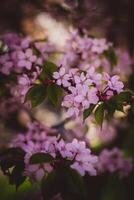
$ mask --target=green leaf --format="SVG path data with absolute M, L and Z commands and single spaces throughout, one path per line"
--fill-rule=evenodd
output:
M 88 117 L 90 116 L 94 109 L 96 105 L 93 104 L 91 105 L 90 106 L 88 109 L 84 110 L 83 117 L 84 120 Z
M 24 167 L 23 165 L 19 165 L 14 167 L 12 172 L 9 177 L 9 183 L 11 184 L 15 184 L 16 188 L 17 190 L 19 186 L 23 183 L 25 183 L 23 182 L 27 179 L 26 178 L 24 175 L 23 177 Z
M 52 199 L 53 196 L 59 193 L 60 193 L 62 197 L 64 200 L 73 199 L 73 196 L 75 199 L 79 199 L 86 200 L 86 192 L 84 182 L 82 177 L 74 170 L 70 168 L 62 167 L 60 168 L 62 169 L 58 169 L 52 172 L 42 180 L 42 188 L 43 198 L 44 200 L 48 200 Z
M 115 102 L 111 101 L 106 101 L 105 103 L 105 107 L 108 113 L 108 117 L 111 117 L 109 118 L 113 117 L 113 115 L 116 109 L 116 105 Z
M 32 107 L 35 107 L 42 103 L 45 99 L 47 94 L 46 89 L 47 87 L 41 84 L 35 84 L 28 92 L 26 96 L 26 99 L 31 101 Z
M 111 98 L 106 102 L 105 101 L 105 105 L 109 115 L 112 116 L 113 116 L 113 115 L 116 109 L 117 110 L 123 112 L 124 112 L 123 107 L 124 103 L 127 102 L 127 103 L 131 102 L 132 98 L 132 92 L 128 91 L 125 91 L 121 92 L 122 93 L 116 95 Z
M 57 65 L 49 61 L 45 61 L 44 65 L 48 72 L 52 73 L 56 71 L 57 71 L 58 67 L 57 69 Z
M 104 52 L 104 54 L 109 61 L 111 65 L 111 67 L 118 65 L 117 64 L 117 57 L 115 53 L 113 48 L 112 48 L 108 49 L 108 50 Z
M 65 172 L 66 178 L 68 180 L 66 180 L 68 183 L 70 187 L 70 192 L 71 190 L 73 194 L 74 191 L 74 193 L 79 194 L 79 198 L 81 196 L 82 199 L 85 200 L 87 199 L 87 195 L 85 187 L 83 178 L 76 170 L 69 168 L 67 168 Z
M 118 102 L 117 102 L 116 106 L 116 110 L 123 112 L 124 112 L 123 105 L 122 103 Z
M 99 105 L 98 106 L 95 111 L 95 119 L 97 123 L 98 124 L 102 126 L 103 121 L 104 117 L 104 103 L 102 103 Z
M 63 92 L 61 87 L 57 85 L 52 84 L 54 85 L 49 85 L 47 88 L 47 92 L 48 98 L 54 106 L 58 106 L 61 99 L 62 95 Z
M 58 70 L 58 67 L 53 63 L 48 61 L 44 61 L 46 62 L 42 65 L 42 72 L 40 76 L 40 77 L 43 81 L 46 77 L 47 78 L 51 79 L 53 77 L 53 73 Z
M 105 102 L 105 107 L 108 112 L 108 116 L 111 117 L 113 117 L 113 113 L 114 114 L 116 110 L 123 112 L 124 112 L 123 105 L 123 103 L 122 102 L 114 101 L 107 101 L 109 102 Z
M 25 152 L 22 149 L 18 148 L 10 148 L 5 150 L 0 153 L 0 166 L 4 174 L 8 176 L 10 185 L 11 184 L 14 184 L 16 187 L 17 188 L 25 181 L 26 177 L 24 175 L 24 170 L 25 166 L 24 161 Z M 13 170 L 10 170 L 11 169 Z
M 30 159 L 30 164 L 36 164 L 43 163 L 47 163 L 53 161 L 53 158 L 50 154 L 46 153 L 37 153 L 33 155 L 32 155 Z
M 0 165 L 2 169 L 3 173 L 5 173 L 7 169 L 8 169 L 16 165 L 17 164 L 21 164 L 19 163 L 23 162 L 23 159 L 25 155 L 25 153 L 22 149 L 18 148 L 9 148 L 5 150 L 3 150 L 0 154 Z
M 119 94 L 115 96 L 115 100 L 119 102 L 119 101 L 122 102 L 127 102 L 131 101 L 132 97 L 132 93 L 129 91 L 124 91 Z
M 58 181 L 56 172 L 54 169 L 52 172 L 43 178 L 41 186 L 42 192 L 43 200 L 48 200 L 52 199 L 53 196 L 57 194 L 58 194 L 58 186 L 59 186 L 57 182 Z

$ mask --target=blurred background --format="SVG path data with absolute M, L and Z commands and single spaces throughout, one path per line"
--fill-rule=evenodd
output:
M 128 51 L 133 61 L 134 45 L 134 1 L 132 0 L 61 0 L 5 0 L 0 2 L 0 34 L 3 34 L 7 32 L 13 32 L 22 33 L 25 35 L 29 35 L 34 39 L 47 39 L 58 47 L 61 51 L 66 41 L 69 37 L 70 31 L 76 29 L 80 31 L 86 29 L 90 35 L 94 35 L 96 37 L 105 37 L 112 42 L 113 42 L 116 47 L 124 48 L 128 50 Z M 101 200 L 129 200 L 134 198 L 133 194 L 133 174 L 127 181 L 119 182 L 114 178 L 109 179 L 109 184 L 104 186 L 104 191 L 101 191 Z M 35 189 L 27 182 L 22 186 L 16 194 L 15 187 L 9 185 L 7 179 L 1 175 L 0 178 L 0 200 L 21 200 L 30 199 L 31 193 L 35 193 Z M 122 126 L 118 127 L 120 134 L 114 141 L 114 146 L 123 147 L 128 152 L 134 155 L 134 124 L 133 126 L 134 118 L 134 114 L 129 113 L 127 119 L 123 119 L 127 126 Z M 61 121 L 61 116 L 57 118 L 57 110 L 53 115 L 51 112 L 47 113 L 47 118 L 43 113 L 42 109 L 38 109 L 35 113 L 37 118 L 41 121 L 45 122 L 45 124 L 50 125 L 51 121 L 55 124 Z M 128 85 L 130 89 L 134 90 L 134 67 L 132 64 L 132 72 L 128 80 Z M 91 136 L 97 131 L 91 126 L 92 132 L 89 139 L 92 139 L 93 146 L 99 140 Z M 5 137 L 1 134 L 1 140 L 5 140 Z M 112 139 L 115 137 L 113 132 Z M 129 134 L 125 135 L 127 131 Z M 110 144 L 112 147 L 113 143 Z M 51 111 L 50 107 L 49 111 Z
M 127 45 L 132 54 L 134 43 L 134 37 L 133 39 L 134 31 L 133 23 L 134 15 L 133 11 L 134 5 L 133 0 L 107 0 L 109 1 L 104 0 L 98 1 L 100 0 L 20 0 L 22 1 L 14 0 L 6 0 L 0 2 L 0 6 L 1 10 L 0 15 L 0 32 L 11 31 L 21 32 L 30 34 L 34 37 L 41 37 L 44 32 L 48 32 L 47 28 L 48 29 L 52 29 L 52 23 L 54 30 L 56 22 L 60 30 L 61 27 L 67 29 L 71 26 L 81 29 L 86 29 L 90 31 L 90 33 L 94 33 L 105 36 L 109 39 L 113 41 L 117 44 Z

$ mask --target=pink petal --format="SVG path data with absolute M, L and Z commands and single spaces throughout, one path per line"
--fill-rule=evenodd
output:
M 19 66 L 17 67 L 25 67 L 26 63 L 26 61 L 24 60 L 20 60 L 17 65 Z
M 60 76 L 63 76 L 65 73 L 65 68 L 61 67 L 59 71 Z
M 43 169 L 39 169 L 36 173 L 36 177 L 37 181 L 41 181 L 42 177 L 43 179 L 44 174 L 44 170 Z
M 26 50 L 26 53 L 25 53 L 28 58 L 32 56 L 33 54 L 31 49 L 30 48 Z
M 25 55 L 24 52 L 20 51 L 18 53 L 18 59 L 21 59 L 19 60 L 25 59 Z
M 29 70 L 31 69 L 32 65 L 32 63 L 28 61 L 26 61 L 26 63 L 25 67 Z
M 58 72 L 54 72 L 53 75 L 53 76 L 55 79 L 59 79 L 60 77 L 59 73 Z

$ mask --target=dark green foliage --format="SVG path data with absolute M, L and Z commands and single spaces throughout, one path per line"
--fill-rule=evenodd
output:
M 57 71 L 58 68 L 57 67 L 55 64 L 49 61 L 45 61 L 45 63 L 41 66 L 42 70 L 41 74 L 40 75 L 40 79 L 43 80 L 46 78 L 51 79 L 54 77 L 52 76 L 55 71 Z
M 23 174 L 25 165 L 24 164 L 24 159 L 25 153 L 22 149 L 18 148 L 10 148 L 0 153 L 0 165 L 2 170 L 4 174 L 8 176 L 9 180 L 10 183 L 15 185 L 17 189 L 25 180 L 25 176 Z
M 104 111 L 105 106 L 104 108 L 104 103 L 102 103 L 99 105 L 98 106 L 95 111 L 95 119 L 98 125 L 99 124 L 101 127 L 103 122 L 104 117 L 104 113 L 105 109 Z
M 60 100 L 62 96 L 62 92 L 63 92 L 62 88 L 54 83 L 53 82 L 53 71 L 54 73 L 57 69 L 57 66 L 54 64 L 48 61 L 47 61 L 41 66 L 42 70 L 42 71 L 39 77 L 39 84 L 34 84 L 29 90 L 26 96 L 26 100 L 30 100 L 31 102 L 32 107 L 35 107 L 41 104 L 45 99 L 47 97 L 50 102 L 55 106 L 58 106 Z
M 43 179 L 42 184 L 42 191 L 44 200 L 49 200 L 54 196 L 60 193 L 64 200 L 69 200 L 67 199 L 74 200 L 72 199 L 82 200 L 87 200 L 85 188 L 84 184 L 83 179 L 75 170 L 65 167 L 58 170 L 56 170 L 51 173 Z
M 62 96 L 63 91 L 62 90 L 60 86 L 56 85 L 49 85 L 47 88 L 47 92 L 48 100 L 50 100 L 50 101 L 54 106 L 58 106 L 59 104 L 59 102 Z
M 31 101 L 32 108 L 33 107 L 35 107 L 42 103 L 45 99 L 47 95 L 46 88 L 46 86 L 42 84 L 36 84 L 31 88 L 30 89 L 27 94 L 26 99 Z
M 96 105 L 92 105 L 94 104 L 90 105 L 90 107 L 88 109 L 84 110 L 83 117 L 84 120 L 91 115 Z
M 37 153 L 33 155 L 32 155 L 30 159 L 30 163 L 32 164 L 47 163 L 53 161 L 53 158 L 50 154 L 46 153 Z

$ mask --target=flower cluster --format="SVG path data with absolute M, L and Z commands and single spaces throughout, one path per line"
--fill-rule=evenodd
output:
M 131 158 L 127 158 L 123 157 L 123 152 L 117 148 L 113 148 L 115 149 L 109 150 L 105 149 L 101 152 L 99 156 L 98 169 L 100 173 L 109 172 L 111 173 L 118 172 L 121 178 L 128 176 L 131 171 L 132 171 L 133 167 L 133 162 Z
M 23 68 L 30 70 L 32 66 L 32 63 L 36 61 L 36 57 L 37 56 L 33 55 L 32 50 L 30 47 L 31 40 L 29 37 L 23 38 L 18 35 L 14 33 L 9 33 L 2 36 L 1 35 L 1 40 L 7 45 L 8 51 L 0 56 L 0 71 L 4 74 L 9 75 L 11 71 L 19 72 L 22 71 Z
M 16 72 L 24 72 L 24 70 L 30 70 L 35 67 L 41 65 L 48 57 L 51 52 L 53 52 L 54 48 L 55 47 L 51 44 L 43 41 L 42 42 L 38 41 L 31 41 L 33 40 L 29 37 L 23 37 L 17 34 L 13 33 L 7 33 L 0 38 L 2 42 L 6 45 L 8 50 L 0 56 L 0 71 L 4 74 L 9 75 L 11 71 Z
M 53 76 L 55 80 L 57 85 L 61 85 L 68 93 L 64 98 L 63 103 L 62 101 L 62 106 L 68 108 L 67 115 L 69 117 L 74 116 L 78 116 L 86 109 L 90 107 L 90 105 L 94 104 L 95 105 L 102 101 L 108 100 L 111 97 L 116 94 L 118 94 L 123 91 L 124 84 L 123 86 L 123 84 L 120 80 L 119 76 L 115 75 L 111 77 L 106 73 L 101 74 L 96 72 L 95 73 L 95 68 L 91 67 L 92 68 L 87 69 L 87 71 L 80 71 L 76 69 L 70 69 L 68 73 L 67 74 L 65 68 L 61 67 L 58 72 L 54 72 Z
M 46 140 L 50 137 L 52 136 L 48 136 L 48 134 L 56 132 L 54 131 L 56 130 L 47 127 L 35 121 L 35 122 L 27 124 L 27 130 L 26 134 L 25 132 L 20 134 L 15 137 L 11 143 L 11 146 L 15 147 L 19 147 L 23 149 L 24 151 L 29 152 L 30 149 L 32 149 L 33 151 L 34 147 L 37 151 L 38 147 L 40 150 L 40 147 L 44 142 Z
M 11 92 L 14 96 L 21 97 L 22 101 L 24 101 L 24 97 L 30 87 L 30 86 L 34 84 L 41 71 L 40 67 L 44 62 L 50 55 L 54 50 L 55 49 L 54 45 L 50 44 L 49 42 L 41 41 L 32 41 L 32 39 L 28 37 L 23 37 L 17 34 L 13 33 L 9 33 L 0 37 L 0 41 L 7 47 L 7 50 L 2 52 L 0 55 L 0 72 L 4 75 L 8 76 L 9 75 L 14 74 L 17 79 L 17 86 L 15 83 L 15 87 L 11 87 Z
M 73 68 L 77 67 L 83 69 L 87 68 L 87 66 L 92 66 L 96 68 L 100 67 L 102 63 L 105 59 L 104 55 L 103 55 L 105 51 L 107 51 L 112 45 L 112 44 L 107 42 L 106 39 L 103 38 L 99 39 L 89 37 L 86 35 L 85 34 L 82 38 L 78 33 L 78 31 L 73 31 L 69 39 L 67 40 L 65 48 L 65 52 L 61 58 L 58 64 L 62 65 L 64 67 L 69 68 Z
M 132 68 L 133 62 L 127 50 L 118 48 L 118 49 L 115 50 L 118 60 L 116 67 L 114 67 L 112 71 L 114 72 L 112 73 L 119 74 L 121 75 L 119 76 L 125 76 L 125 77 L 130 75 L 132 72 Z
M 96 156 L 91 155 L 91 151 L 87 148 L 85 142 L 79 141 L 76 139 L 72 139 L 74 140 L 70 143 L 65 144 L 65 143 L 62 139 L 58 144 L 58 150 L 63 158 L 67 158 L 68 159 L 73 160 L 73 164 L 71 165 L 71 169 L 72 168 L 78 171 L 81 175 L 82 176 L 84 176 L 87 171 L 88 173 L 88 174 L 93 176 L 97 174 L 97 172 L 95 168 L 95 166 L 98 160 Z
M 29 37 L 25 37 L 19 34 L 13 33 L 8 33 L 0 36 L 0 134 L 1 141 L 0 160 L 0 167 L 4 174 L 9 178 L 9 182 L 18 188 L 27 178 L 32 182 L 37 182 L 41 188 L 39 193 L 41 199 L 91 199 L 98 199 L 96 195 L 102 193 L 102 199 L 105 195 L 98 184 L 102 184 L 103 180 L 107 175 L 111 176 L 118 174 L 120 178 L 126 177 L 133 171 L 133 157 L 127 157 L 123 151 L 116 148 L 110 149 L 105 149 L 105 145 L 108 148 L 117 144 L 119 139 L 118 134 L 124 126 L 128 133 L 126 143 L 122 137 L 120 142 L 125 142 L 126 149 L 132 138 L 133 123 L 131 123 L 133 117 L 134 97 L 133 91 L 128 90 L 124 90 L 124 83 L 120 80 L 125 80 L 126 76 L 130 75 L 132 62 L 128 52 L 122 49 L 116 48 L 104 38 L 95 38 L 91 36 L 85 31 L 82 30 L 73 32 L 63 48 L 57 48 L 49 42 L 44 40 L 33 40 Z M 118 111 L 124 112 L 123 126 L 118 124 L 118 120 L 123 116 Z M 38 121 L 48 122 L 53 127 L 47 127 Z M 98 192 L 90 192 L 97 182 Z M 91 176 L 97 176 L 92 183 L 90 184 Z M 130 156 L 133 156 L 132 148 L 130 144 Z M 96 154 L 91 151 L 92 147 L 95 150 Z M 98 149 L 102 149 L 99 154 Z M 53 63 L 54 59 L 57 64 Z M 65 108 L 67 112 L 63 112 Z M 9 140 L 12 136 L 12 141 Z M 89 187 L 91 190 L 87 191 Z
M 114 48 L 112 43 L 107 41 L 105 38 L 94 38 L 87 35 L 89 34 L 83 33 L 83 37 L 79 35 L 78 31 L 75 31 L 70 34 L 70 38 L 66 41 L 63 54 L 58 61 L 58 65 L 61 65 L 67 69 L 73 68 L 77 68 L 76 67 L 80 69 L 85 70 L 90 67 L 94 67 L 96 70 L 103 71 L 113 74 L 116 73 L 116 74 L 125 75 L 125 76 L 130 74 L 131 70 L 132 61 L 127 51 L 125 50 L 120 49 L 116 49 Z
M 60 137 L 50 136 L 48 133 L 55 130 L 48 129 L 50 128 L 45 128 L 37 123 L 34 123 L 29 125 L 29 129 L 27 133 L 27 134 L 20 135 L 13 141 L 11 146 L 16 147 L 20 147 L 26 152 L 25 161 L 25 174 L 31 178 L 32 179 L 37 180 L 41 180 L 43 177 L 45 173 L 49 173 L 59 165 L 64 167 L 66 164 L 73 169 L 77 171 L 82 176 L 84 176 L 86 172 L 87 173 L 92 176 L 93 176 L 97 175 L 96 166 L 98 161 L 97 156 L 92 155 L 90 149 L 86 148 L 86 146 L 85 142 L 78 141 L 77 139 L 73 139 L 73 141 L 67 144 L 64 140 L 59 138 Z M 37 153 L 42 153 L 49 154 L 52 158 L 51 162 L 35 164 L 30 164 L 30 157 Z
M 23 101 L 24 103 L 25 97 L 28 91 L 31 87 L 36 81 L 41 72 L 41 69 L 37 66 L 30 72 L 32 73 L 27 74 L 29 73 L 24 73 L 21 75 L 17 75 L 17 85 L 14 85 L 11 89 L 11 94 L 15 97 L 20 99 L 22 103 Z

